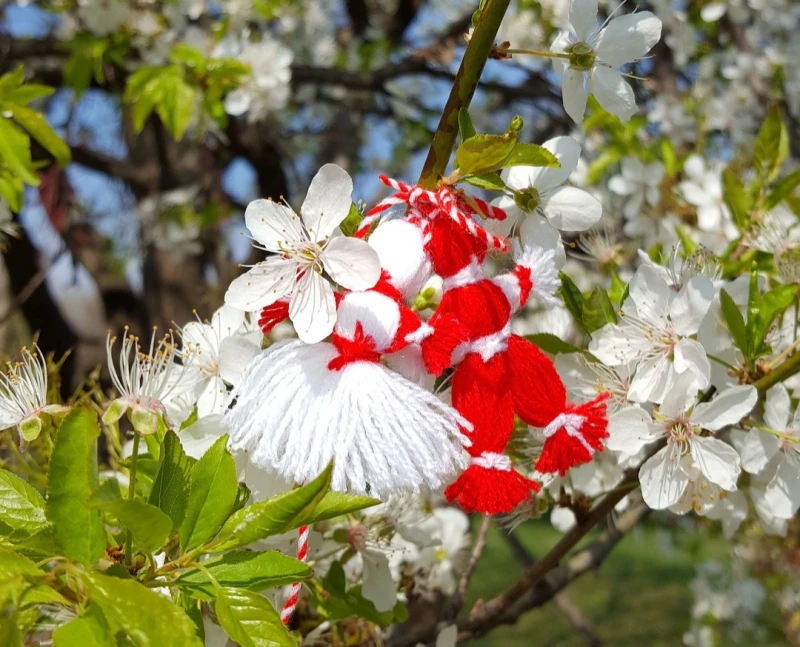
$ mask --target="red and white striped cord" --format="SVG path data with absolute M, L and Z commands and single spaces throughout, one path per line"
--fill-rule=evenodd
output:
M 408 216 L 413 221 L 431 220 L 440 215 L 449 216 L 464 229 L 490 247 L 506 253 L 510 250 L 508 242 L 505 238 L 492 234 L 479 225 L 471 216 L 475 214 L 485 218 L 504 220 L 506 215 L 503 210 L 478 198 L 472 197 L 468 200 L 454 192 L 451 186 L 441 186 L 436 192 L 428 191 L 417 185 L 410 185 L 381 175 L 380 180 L 386 185 L 393 189 L 396 193 L 384 199 L 366 213 L 354 237 L 364 239 L 373 225 L 388 209 L 398 204 L 406 204 L 409 208 Z
M 301 586 L 300 582 L 296 582 L 291 585 L 290 593 L 281 611 L 281 619 L 284 625 L 288 625 L 291 621 L 293 614 L 298 603 Z M 308 547 L 309 525 L 299 527 L 298 534 L 297 559 L 302 562 L 307 561 Z

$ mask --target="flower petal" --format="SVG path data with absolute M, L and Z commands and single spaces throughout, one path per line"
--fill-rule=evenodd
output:
M 657 355 L 659 356 L 641 360 L 638 365 L 628 393 L 628 399 L 635 402 L 649 402 L 661 403 L 673 383 L 674 372 L 672 364 L 666 355 Z
M 666 327 L 666 318 L 669 308 L 670 291 L 669 287 L 659 271 L 651 266 L 640 266 L 631 280 L 629 286 L 629 297 L 635 306 L 637 315 L 648 323 L 660 328 Z M 622 308 L 626 313 L 630 311 L 627 299 Z
M 651 420 L 649 415 L 644 410 L 637 406 L 632 406 L 616 412 L 609 417 L 608 428 L 610 436 L 606 445 L 608 449 L 632 456 L 636 455 L 645 445 L 663 436 L 663 427 L 661 434 L 649 426 Z
M 764 414 L 764 420 L 767 426 L 774 430 L 782 432 L 787 428 L 789 423 L 791 402 L 787 389 L 783 384 L 778 384 L 767 391 Z
M 306 343 L 312 344 L 324 340 L 333 330 L 336 319 L 336 309 L 333 291 L 328 281 L 313 270 L 309 270 L 303 275 L 290 299 L 289 308 L 289 316 L 300 339 Z
M 778 437 L 752 428 L 745 436 L 739 448 L 741 458 L 742 468 L 749 473 L 754 474 L 759 474 L 767 465 L 772 458 L 777 454 L 780 449 L 780 441 Z
M 261 349 L 258 345 L 249 340 L 243 336 L 231 336 L 222 340 L 219 351 L 219 374 L 222 379 L 235 386 L 238 382 L 245 368 L 254 357 L 260 353 Z
M 222 305 L 214 314 L 211 319 L 211 326 L 217 334 L 220 340 L 230 336 L 238 332 L 244 324 L 245 314 L 243 310 L 227 305 Z
M 680 374 L 690 372 L 694 377 L 694 386 L 696 390 L 707 388 L 710 382 L 711 367 L 705 351 L 702 345 L 698 342 L 692 339 L 685 338 L 678 341 L 674 348 L 674 367 L 676 372 Z
M 321 258 L 326 271 L 339 285 L 352 290 L 365 290 L 373 287 L 380 277 L 381 270 L 379 257 L 374 249 L 364 241 L 354 238 L 342 236 L 335 236 L 327 245 L 322 253 Z
M 327 239 L 347 216 L 352 204 L 353 183 L 351 177 L 340 167 L 334 164 L 326 164 L 320 168 L 310 184 L 301 212 L 303 221 L 311 239 L 317 242 Z
M 616 71 L 605 67 L 595 67 L 592 71 L 588 83 L 589 92 L 594 95 L 602 107 L 607 111 L 617 116 L 623 121 L 628 121 L 638 110 L 632 88 L 626 80 Z
M 559 269 L 566 263 L 566 255 L 560 234 L 558 230 L 543 217 L 533 214 L 526 217 L 523 222 L 520 229 L 520 237 L 523 247 L 538 245 L 546 249 L 553 249 L 555 253 L 554 259 L 556 268 Z
M 195 459 L 199 459 L 225 432 L 221 423 L 221 415 L 211 415 L 197 420 L 196 422 L 179 432 L 178 437 L 184 450 L 188 456 Z
M 271 257 L 263 261 L 259 262 L 245 274 L 234 279 L 225 294 L 225 303 L 239 309 L 251 312 L 259 310 L 279 300 L 291 290 L 295 283 L 298 264 L 294 261 L 278 257 Z
M 580 159 L 581 147 L 571 136 L 559 136 L 542 143 L 542 147 L 548 150 L 556 157 L 560 164 L 559 168 L 545 167 L 529 167 L 531 180 L 528 186 L 532 186 L 542 193 L 561 185 L 566 182 L 577 166 Z
M 569 4 L 569 21 L 577 36 L 579 41 L 587 41 L 590 33 L 597 23 L 598 0 L 572 0 Z
M 690 444 L 691 455 L 706 478 L 726 490 L 732 491 L 736 489 L 737 480 L 740 473 L 740 457 L 734 448 L 719 439 L 711 437 L 701 437 L 695 436 Z
M 791 519 L 800 507 L 800 472 L 797 465 L 785 458 L 780 462 L 775 476 L 765 489 L 765 500 L 777 518 Z
M 690 418 L 693 423 L 705 429 L 715 431 L 738 422 L 751 411 L 758 398 L 758 391 L 752 385 L 741 385 L 727 389 L 714 398 L 711 402 L 698 404 L 694 409 Z
M 197 412 L 198 418 L 203 418 L 213 414 L 221 414 L 224 410 L 224 405 L 228 395 L 226 386 L 222 378 L 216 376 L 209 379 L 204 388 L 197 401 Z
M 598 200 L 584 190 L 569 186 L 559 188 L 547 195 L 542 205 L 542 209 L 546 217 L 556 228 L 566 231 L 584 231 L 599 221 L 602 215 L 602 205 Z
M 300 217 L 288 206 L 264 199 L 260 199 L 249 203 L 245 212 L 245 223 L 253 238 L 267 250 L 276 253 L 289 242 L 303 240 L 307 237 L 303 231 Z
M 695 276 L 690 279 L 672 299 L 669 310 L 671 321 L 676 332 L 680 335 L 693 335 L 698 331 L 705 317 L 714 298 L 715 290 L 711 280 L 701 276 Z
M 397 599 L 395 585 L 392 578 L 388 560 L 384 554 L 376 550 L 366 549 L 360 552 L 363 566 L 362 595 L 373 603 L 378 612 L 385 612 L 390 610 L 395 606 Z
M 601 30 L 596 39 L 594 49 L 599 59 L 612 67 L 616 67 L 642 58 L 654 47 L 661 37 L 662 21 L 649 11 L 644 11 L 620 16 L 611 20 L 605 28 Z
M 639 472 L 640 483 L 643 497 L 647 505 L 653 509 L 663 509 L 678 503 L 689 482 L 688 476 L 680 467 L 680 455 L 678 447 L 671 442 L 667 447 L 662 449 L 644 463 Z
M 582 124 L 587 102 L 587 93 L 584 83 L 584 72 L 570 68 L 564 74 L 562 85 L 562 99 L 565 110 L 570 117 L 578 124 Z

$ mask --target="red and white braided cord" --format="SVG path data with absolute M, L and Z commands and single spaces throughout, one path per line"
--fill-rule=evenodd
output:
M 281 611 L 281 619 L 284 625 L 289 625 L 296 607 L 298 603 L 301 586 L 300 582 L 296 582 L 291 585 L 290 593 Z M 297 559 L 302 562 L 307 561 L 308 549 L 309 526 L 305 525 L 300 527 L 298 531 Z
M 502 220 L 507 216 L 504 211 L 477 198 L 470 198 L 475 202 L 482 213 L 480 214 L 464 199 L 457 196 L 449 186 L 442 186 L 435 192 L 428 191 L 417 185 L 410 185 L 381 175 L 379 179 L 396 193 L 384 199 L 367 212 L 355 236 L 363 239 L 374 224 L 386 210 L 397 204 L 406 204 L 409 209 L 408 217 L 413 222 L 419 223 L 431 220 L 441 215 L 449 216 L 472 235 L 491 247 L 506 252 L 510 251 L 508 243 L 504 238 L 491 234 L 478 224 L 471 216 L 476 215 Z

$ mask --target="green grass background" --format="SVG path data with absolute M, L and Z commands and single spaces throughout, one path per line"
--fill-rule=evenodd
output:
M 673 530 L 671 542 L 664 539 L 665 532 L 652 522 L 638 528 L 620 542 L 598 571 L 588 573 L 566 590 L 568 595 L 581 609 L 606 647 L 679 647 L 683 645 L 682 636 L 690 627 L 693 596 L 690 584 L 695 574 L 694 564 L 711 559 L 730 562 L 729 546 L 723 538 L 706 536 L 694 531 Z M 524 615 L 517 625 L 497 628 L 482 639 L 469 643 L 477 647 L 586 647 L 586 640 L 553 604 L 549 604 Z M 488 599 L 501 592 L 517 579 L 523 570 L 496 528 L 492 525 L 485 550 L 472 579 L 468 597 L 464 608 L 467 612 L 478 599 Z M 525 523 L 514 531 L 534 557 L 541 557 L 561 536 L 546 520 Z M 778 612 L 768 597 L 762 608 L 762 623 L 767 627 L 770 638 L 765 642 L 759 641 L 758 647 L 780 647 L 786 644 L 780 632 Z M 474 519 L 473 530 L 477 532 L 478 520 Z M 744 645 L 756 647 L 746 640 Z

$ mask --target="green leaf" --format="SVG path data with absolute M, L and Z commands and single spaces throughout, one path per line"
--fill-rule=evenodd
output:
M 163 83 L 162 98 L 156 105 L 155 109 L 167 129 L 176 140 L 181 140 L 188 126 L 194 111 L 197 93 L 195 89 L 185 81 L 182 75 L 172 75 L 171 79 Z
M 45 529 L 48 524 L 45 512 L 46 503 L 40 493 L 19 477 L 5 470 L 0 470 L 0 534 L 4 534 L 10 538 L 29 537 Z M 5 533 L 3 528 L 8 528 L 9 532 Z
M 25 183 L 35 186 L 40 184 L 31 159 L 30 138 L 10 120 L 0 115 L 0 141 L 4 145 L 0 146 L 0 161 L 4 162 L 8 169 Z
M 0 610 L 4 605 L 4 601 L 8 601 L 24 594 L 24 601 L 28 603 L 51 603 L 69 605 L 68 601 L 59 593 L 45 584 L 48 578 L 46 573 L 41 570 L 28 558 L 14 551 L 0 547 Z
M 463 107 L 459 111 L 458 117 L 459 131 L 462 143 L 463 142 L 475 136 L 476 132 L 470 115 L 467 108 Z
M 358 229 L 364 217 L 363 213 L 358 208 L 355 204 L 352 203 L 348 214 L 344 221 L 340 225 L 340 229 L 344 235 L 350 237 L 354 235 Z
M 104 511 L 114 515 L 122 526 L 131 532 L 136 546 L 145 553 L 155 553 L 164 546 L 169 538 L 172 525 L 172 521 L 166 514 L 156 507 L 140 500 L 119 500 L 104 503 L 99 507 Z
M 798 293 L 798 284 L 793 284 L 779 286 L 767 292 L 761 296 L 758 309 L 755 316 L 755 324 L 753 328 L 753 335 L 752 346 L 756 353 L 760 352 L 765 338 L 772 324 L 794 300 Z
M 123 632 L 136 647 L 202 647 L 202 643 L 196 634 L 194 624 L 182 609 L 165 596 L 150 590 L 134 580 L 121 579 L 93 572 L 85 575 L 84 582 L 89 600 L 97 605 L 107 620 L 114 633 Z
M 512 152 L 516 144 L 517 134 L 514 132 L 502 135 L 477 135 L 463 142 L 456 150 L 456 160 L 462 175 L 480 175 L 492 172 L 502 168 Z
M 54 525 L 54 537 L 64 555 L 75 561 L 85 564 L 91 564 L 101 557 L 106 547 L 105 532 L 99 511 L 90 505 L 99 488 L 97 460 L 97 439 L 100 433 L 95 412 L 87 407 L 75 407 L 61 424 L 56 437 L 51 460 L 48 487 L 47 517 Z
M 116 647 L 117 643 L 112 634 L 108 623 L 102 613 L 96 605 L 90 604 L 82 615 L 57 628 L 53 634 L 53 647 Z
M 549 167 L 560 168 L 560 163 L 553 153 L 541 146 L 535 144 L 525 143 L 517 143 L 504 163 L 502 167 L 523 166 Z
M 381 504 L 380 500 L 368 497 L 338 492 L 328 491 L 313 509 L 309 509 L 308 513 L 294 520 L 298 527 L 304 525 L 311 525 L 315 523 L 348 514 Z
M 202 544 L 213 538 L 231 514 L 237 497 L 238 483 L 235 462 L 227 448 L 228 436 L 223 434 L 195 465 L 192 471 L 190 489 L 185 517 L 180 528 L 180 542 L 182 550 L 186 551 Z
M 566 342 L 555 335 L 548 333 L 540 333 L 536 334 L 528 335 L 525 338 L 542 350 L 553 355 L 562 354 L 581 353 L 581 349 Z
M 0 644 L 4 647 L 24 647 L 23 638 L 22 634 L 17 625 L 16 614 L 5 618 L 0 619 Z
M 259 594 L 238 589 L 222 587 L 218 592 L 215 607 L 217 619 L 230 638 L 243 647 L 297 647 L 298 643 L 283 624 L 279 614 L 265 597 Z
M 576 323 L 581 329 L 585 331 L 583 320 L 584 297 L 578 288 L 570 278 L 564 272 L 559 273 L 561 283 L 559 291 L 566 308 L 570 311 Z
M 306 485 L 263 501 L 255 503 L 231 515 L 220 532 L 216 541 L 211 547 L 212 552 L 220 552 L 248 545 L 263 538 L 291 530 L 305 524 L 303 520 L 309 518 L 330 487 L 332 463 L 322 474 Z
M 20 211 L 22 207 L 24 192 L 24 184 L 21 179 L 12 174 L 9 169 L 5 168 L 0 163 L 0 197 L 4 198 L 9 205 L 11 211 L 16 213 Z
M 9 102 L 18 104 L 24 106 L 35 100 L 53 95 L 54 88 L 48 86 L 36 84 L 25 84 L 14 90 L 4 98 Z
M 590 163 L 587 169 L 586 183 L 590 185 L 596 184 L 610 167 L 620 161 L 623 155 L 619 150 L 613 149 L 602 153 L 602 154 Z
M 765 183 L 772 182 L 778 175 L 783 164 L 789 153 L 789 139 L 786 127 L 781 117 L 779 106 L 775 103 L 770 106 L 767 116 L 760 129 L 756 140 L 754 152 L 754 166 L 759 179 Z
M 760 303 L 760 293 L 758 283 L 758 275 L 755 263 L 753 263 L 751 267 L 748 296 L 746 330 L 746 336 L 748 344 L 748 351 L 745 357 L 750 358 L 755 357 L 756 348 L 754 344 L 755 336 L 754 331 Z
M 596 286 L 590 293 L 588 298 L 585 299 L 583 309 L 583 319 L 584 329 L 590 334 L 609 323 L 613 324 L 617 323 L 617 317 L 612 303 L 606 291 L 601 286 Z
M 41 145 L 54 156 L 59 165 L 63 166 L 71 160 L 71 152 L 69 147 L 57 134 L 41 114 L 27 107 L 12 104 L 0 107 L 9 111 L 15 121 L 21 126 Z
M 192 468 L 196 462 L 186 455 L 176 433 L 170 430 L 166 432 L 161 449 L 157 470 L 149 497 L 148 502 L 163 511 L 172 520 L 172 532 L 177 531 L 184 519 L 188 502 Z
M 679 225 L 675 225 L 675 231 L 680 241 L 683 253 L 687 257 L 694 253 L 698 245 L 688 233 Z M 661 254 L 659 249 L 659 253 L 655 260 L 656 262 L 660 261 Z
M 24 66 L 19 64 L 14 71 L 0 76 L 0 100 L 5 100 L 24 83 L 25 75 Z
M 768 196 L 765 206 L 766 210 L 771 210 L 780 203 L 791 196 L 793 192 L 800 184 L 800 169 L 797 169 L 780 180 L 775 184 Z
M 480 175 L 470 175 L 462 178 L 462 181 L 473 186 L 492 191 L 502 191 L 507 187 L 500 176 L 494 173 L 487 173 Z
M 385 627 L 395 622 L 399 622 L 401 617 L 408 616 L 405 607 L 401 602 L 397 603 L 393 609 L 385 612 L 378 612 L 372 602 L 363 597 L 360 585 L 346 589 L 346 580 L 342 565 L 336 560 L 331 566 L 323 581 L 323 585 L 329 596 L 324 601 L 320 610 L 324 616 L 330 620 L 341 620 L 353 616 L 365 619 L 380 626 Z
M 216 588 L 206 573 L 210 573 L 220 585 L 240 589 L 246 589 L 256 592 L 308 579 L 313 576 L 313 571 L 308 565 L 277 551 L 259 552 L 248 552 L 234 551 L 202 562 L 203 570 L 191 569 L 182 574 L 176 582 L 181 587 L 190 591 L 194 596 L 212 600 Z
M 747 334 L 744 319 L 738 307 L 728 293 L 723 289 L 720 293 L 720 299 L 721 311 L 734 343 L 743 353 L 747 359 L 747 350 L 748 346 L 747 341 Z
M 724 201 L 731 211 L 734 222 L 740 230 L 745 230 L 749 226 L 750 214 L 752 204 L 740 180 L 728 167 L 722 171 L 722 177 L 723 197 Z
M 665 137 L 660 142 L 660 150 L 663 163 L 668 176 L 673 177 L 679 172 L 680 167 L 674 147 L 670 139 Z

